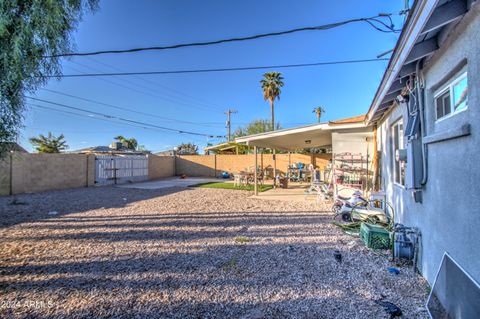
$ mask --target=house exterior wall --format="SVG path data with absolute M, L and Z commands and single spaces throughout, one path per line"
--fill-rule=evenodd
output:
M 370 155 L 370 160 L 373 153 L 373 132 L 363 132 L 361 133 L 332 133 L 332 153 L 344 153 L 346 152 L 351 153 L 360 153 L 364 155 Z
M 477 15 L 445 44 L 435 55 L 424 70 L 425 88 L 425 118 L 427 135 L 441 132 L 467 124 L 471 125 L 471 135 L 444 141 L 428 145 L 428 180 L 423 189 L 423 203 L 417 203 L 413 200 L 411 192 L 393 182 L 393 160 L 391 125 L 403 117 L 405 127 L 407 120 L 406 107 L 395 107 L 379 125 L 378 147 L 381 152 L 381 176 L 382 188 L 387 192 L 387 199 L 395 206 L 395 221 L 410 226 L 417 226 L 422 231 L 422 240 L 420 252 L 419 269 L 427 280 L 432 284 L 444 253 L 448 252 L 476 281 L 480 283 L 480 245 L 478 245 L 480 225 L 478 204 L 480 200 L 479 184 L 480 180 L 480 134 L 480 46 L 480 17 Z M 468 109 L 436 123 L 433 95 L 441 80 L 465 59 L 467 59 L 466 69 L 468 73 Z

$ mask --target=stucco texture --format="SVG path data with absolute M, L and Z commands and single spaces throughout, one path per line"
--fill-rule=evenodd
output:
M 424 68 L 425 90 L 425 115 L 427 136 L 438 133 L 467 124 L 471 125 L 471 135 L 429 144 L 427 153 L 428 165 L 428 180 L 423 189 L 423 203 L 415 203 L 412 197 L 412 192 L 393 183 L 393 157 L 391 134 L 391 125 L 402 117 L 405 124 L 407 117 L 406 108 L 395 107 L 379 127 L 380 137 L 378 141 L 381 152 L 382 184 L 387 193 L 388 200 L 393 203 L 396 213 L 396 221 L 406 225 L 419 227 L 422 233 L 422 243 L 419 268 L 427 280 L 432 284 L 444 253 L 448 252 L 476 281 L 480 283 L 480 248 L 478 244 L 480 224 L 478 204 L 480 200 L 480 167 L 479 163 L 480 153 L 480 113 L 479 109 L 480 97 L 480 17 L 477 10 L 469 16 L 470 22 L 461 21 L 452 35 Z M 466 59 L 465 69 L 468 75 L 468 109 L 441 121 L 435 121 L 434 94 L 441 86 L 446 76 Z

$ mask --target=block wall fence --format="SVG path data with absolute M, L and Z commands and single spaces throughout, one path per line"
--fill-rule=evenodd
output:
M 23 193 L 30 193 L 62 189 L 95 186 L 95 155 L 77 154 L 36 154 L 15 152 L 5 156 L 0 162 L 0 195 L 11 195 Z M 188 155 L 175 157 L 171 156 L 164 156 L 148 155 L 148 179 L 153 180 L 183 174 L 194 177 L 217 177 L 224 171 L 232 173 L 254 168 L 254 154 L 248 154 L 244 155 Z M 277 169 L 282 172 L 286 172 L 288 164 L 299 162 L 309 165 L 311 163 L 321 168 L 325 167 L 331 158 L 330 154 L 305 155 L 301 154 L 276 154 Z M 263 168 L 273 165 L 272 154 L 258 154 L 258 164 Z
M 203 176 L 214 177 L 220 174 L 224 171 L 231 173 L 242 171 L 254 168 L 254 154 L 246 154 L 242 155 L 184 155 L 176 157 L 176 175 L 184 174 L 188 176 Z M 285 173 L 289 164 L 300 162 L 307 165 L 312 164 L 322 169 L 326 166 L 331 158 L 331 154 L 321 154 L 309 155 L 292 153 L 290 154 L 276 154 L 277 169 L 281 172 Z M 258 154 L 258 163 L 262 168 L 273 167 L 273 154 Z

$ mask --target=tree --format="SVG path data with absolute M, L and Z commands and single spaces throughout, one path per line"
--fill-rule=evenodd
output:
M 137 149 L 138 143 L 138 141 L 134 138 L 130 138 L 128 139 L 122 136 L 123 135 L 119 135 L 113 138 L 116 140 L 122 143 L 126 143 L 128 149 L 132 149 L 133 150 Z
M 56 138 L 50 131 L 47 137 L 41 134 L 37 137 L 33 137 L 29 139 L 30 143 L 35 146 L 36 150 L 40 153 L 59 153 L 69 147 L 64 139 L 64 135 L 62 134 Z
M 274 102 L 276 99 L 280 99 L 281 87 L 284 86 L 282 74 L 279 72 L 268 72 L 264 74 L 264 78 L 260 81 L 263 92 L 263 96 L 265 101 L 269 100 L 271 111 L 271 128 L 272 132 L 275 129 L 274 124 L 275 123 L 274 118 Z
M 318 123 L 320 123 L 321 118 L 322 114 L 326 112 L 326 110 L 320 106 L 317 107 L 313 109 L 313 113 L 315 113 L 316 114 Z
M 193 143 L 183 143 L 178 146 L 177 153 L 183 155 L 197 155 L 198 153 L 198 146 Z
M 261 119 L 256 119 L 251 122 L 243 127 L 239 127 L 233 134 L 234 137 L 238 137 L 262 133 L 266 132 L 271 131 L 270 121 L 266 119 L 265 120 Z M 239 154 L 244 154 L 249 153 L 250 147 L 243 145 L 238 145 L 238 150 Z M 271 150 L 260 149 L 259 152 L 264 153 L 271 153 Z M 275 127 L 277 130 L 282 128 L 278 122 L 277 122 Z
M 98 0 L 39 1 L 35 0 L 1 0 L 0 5 L 0 72 L 1 76 L 0 87 L 0 145 L 9 145 L 4 142 L 14 142 L 18 135 L 18 131 L 22 124 L 25 107 L 25 93 L 32 93 L 39 87 L 46 84 L 49 79 L 43 75 L 61 75 L 60 58 L 54 56 L 72 51 L 71 35 L 81 19 L 84 11 L 95 11 L 98 7 Z M 0 147 L 0 156 L 7 150 Z
M 271 126 L 270 121 L 261 119 L 255 119 L 244 127 L 239 127 L 233 134 L 234 137 L 238 137 L 256 134 L 262 133 L 266 132 L 271 131 Z M 281 128 L 280 124 L 277 121 L 276 128 L 277 130 Z

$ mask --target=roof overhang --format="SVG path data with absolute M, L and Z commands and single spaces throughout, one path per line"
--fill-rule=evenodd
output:
M 228 142 L 224 142 L 226 143 L 222 143 L 206 147 L 204 149 L 205 152 L 212 151 L 222 151 L 231 150 L 235 149 L 238 145 L 236 143 Z
M 402 91 L 406 84 L 406 77 L 416 73 L 420 61 L 433 55 L 439 48 L 438 36 L 443 29 L 460 20 L 467 11 L 467 0 L 417 0 L 412 7 L 405 25 L 391 57 L 390 61 L 367 114 L 366 119 L 366 124 L 373 124 L 380 120 L 387 111 L 396 103 L 395 99 Z
M 299 149 L 307 148 L 328 146 L 332 144 L 332 133 L 337 132 L 362 132 L 371 130 L 371 127 L 366 126 L 363 122 L 359 123 L 343 124 L 345 125 L 337 124 L 333 125 L 329 123 L 324 123 L 300 127 L 280 130 L 242 137 L 236 139 L 236 143 L 243 143 L 249 146 L 254 146 L 273 149 L 291 151 Z

